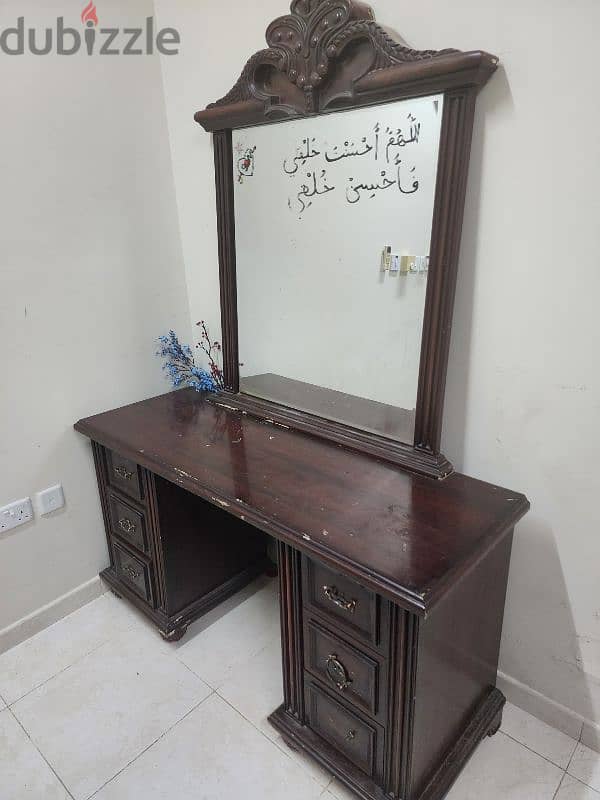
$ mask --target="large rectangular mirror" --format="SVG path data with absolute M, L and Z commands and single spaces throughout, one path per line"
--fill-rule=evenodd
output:
M 422 334 L 444 95 L 436 95 L 233 131 L 233 164 L 239 336 L 240 391 L 398 441 L 413 444 Z

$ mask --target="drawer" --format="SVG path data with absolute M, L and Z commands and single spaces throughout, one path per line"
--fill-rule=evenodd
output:
M 113 540 L 112 545 L 115 568 L 118 578 L 149 604 L 153 605 L 154 594 L 150 569 L 150 566 L 135 556 L 115 541 Z
M 381 694 L 385 686 L 386 663 L 367 655 L 337 636 L 314 620 L 305 620 L 304 634 L 305 669 L 328 686 L 331 692 L 340 695 L 347 701 L 372 717 L 385 716 L 385 709 Z
M 107 476 L 109 484 L 124 494 L 136 500 L 143 501 L 143 493 L 141 475 L 141 470 L 138 465 L 134 462 L 121 456 L 113 451 L 106 449 Z
M 145 553 L 149 553 L 149 542 L 145 515 L 141 512 L 135 509 L 112 494 L 109 497 L 109 509 L 112 532 L 124 539 L 129 544 L 135 548 Z
M 308 609 L 314 609 L 326 617 L 336 625 L 341 625 L 350 633 L 374 647 L 381 647 L 381 624 L 382 606 L 388 607 L 387 601 L 383 601 L 378 595 L 344 576 L 337 573 L 320 563 L 303 556 L 303 600 Z
M 340 703 L 311 681 L 305 681 L 305 690 L 307 720 L 310 728 L 328 742 L 357 767 L 373 779 L 380 779 L 382 772 L 384 741 L 383 729 L 373 723 L 369 723 Z

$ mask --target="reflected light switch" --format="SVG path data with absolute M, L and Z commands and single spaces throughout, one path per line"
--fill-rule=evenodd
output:
M 410 272 L 417 272 L 417 257 L 412 255 L 406 255 L 402 256 L 401 263 L 401 270 L 400 270 L 402 274 L 407 274 Z
M 384 271 L 390 270 L 391 266 L 392 259 L 391 246 L 388 246 L 383 249 L 382 255 L 381 266 L 381 272 L 386 272 Z

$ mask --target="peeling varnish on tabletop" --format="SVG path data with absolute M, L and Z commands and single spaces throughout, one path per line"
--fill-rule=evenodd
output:
M 180 476 L 183 478 L 185 478 L 198 482 L 198 478 L 178 468 L 174 468 L 175 472 Z
M 212 496 L 211 499 L 216 503 L 225 508 L 229 508 L 230 507 L 229 503 L 216 497 Z
M 215 403 L 218 407 L 223 408 L 229 411 L 234 411 L 232 412 L 240 413 L 238 409 L 232 406 L 228 405 L 224 403 Z

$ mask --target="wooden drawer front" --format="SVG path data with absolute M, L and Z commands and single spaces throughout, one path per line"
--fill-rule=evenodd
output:
M 145 515 L 117 498 L 116 496 L 110 494 L 109 499 L 110 518 L 112 531 L 125 540 L 130 545 L 144 553 L 148 553 L 149 549 L 147 529 Z
M 374 724 L 370 724 L 335 700 L 313 683 L 308 680 L 305 684 L 306 703 L 308 723 L 312 730 L 328 742 L 357 767 L 371 777 L 375 778 L 380 775 L 383 753 L 383 732 Z
M 143 501 L 143 494 L 140 468 L 136 463 L 119 455 L 113 451 L 106 450 L 106 459 L 108 475 L 108 481 L 110 485 L 117 489 L 127 496 L 139 501 Z
M 114 555 L 115 569 L 118 577 L 129 587 L 150 604 L 153 604 L 153 589 L 149 566 L 119 545 L 114 540 L 112 545 Z
M 306 669 L 328 686 L 331 692 L 338 694 L 346 700 L 371 716 L 376 717 L 383 711 L 380 693 L 384 683 L 381 672 L 385 670 L 385 665 L 347 643 L 313 620 L 305 621 L 304 635 L 305 663 Z
M 323 565 L 304 556 L 303 561 L 303 594 L 305 604 L 345 627 L 348 631 L 374 646 L 379 646 L 380 612 L 380 600 L 377 595 L 344 576 L 336 573 Z

